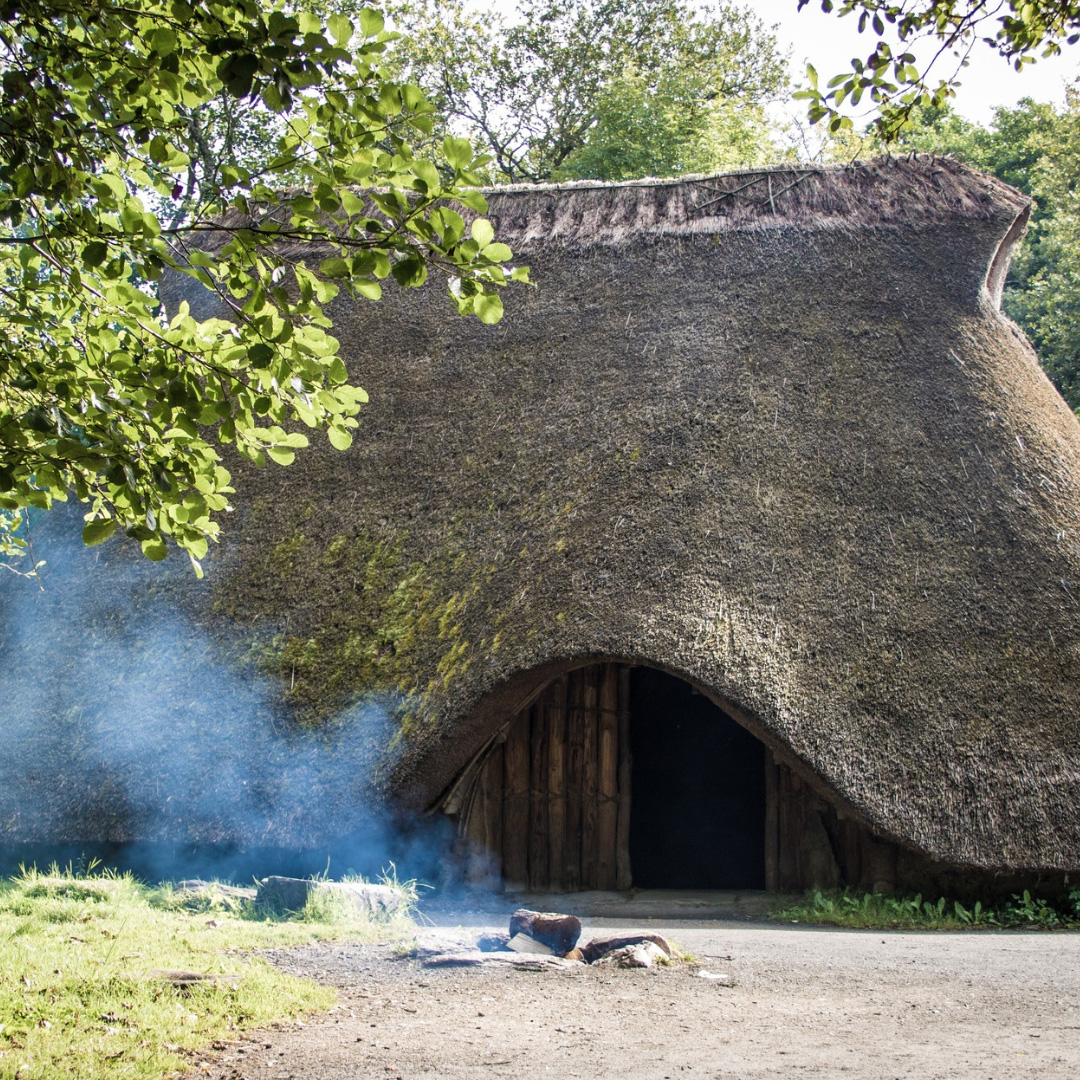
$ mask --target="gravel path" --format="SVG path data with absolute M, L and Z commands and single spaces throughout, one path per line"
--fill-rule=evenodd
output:
M 1016 933 L 937 934 L 862 932 L 724 922 L 670 923 L 587 920 L 582 938 L 619 929 L 658 929 L 697 959 L 673 968 L 639 971 L 592 967 L 544 970 L 431 969 L 384 946 L 328 944 L 271 954 L 272 961 L 285 970 L 340 987 L 340 1004 L 330 1015 L 300 1026 L 260 1032 L 205 1059 L 196 1074 L 222 1080 L 322 1080 L 511 1077 L 521 1080 L 561 1077 L 643 1080 L 784 1077 L 913 1077 L 948 1080 L 1074 1079 L 1080 1075 L 1080 934 Z M 699 976 L 701 970 L 734 976 L 734 987 Z

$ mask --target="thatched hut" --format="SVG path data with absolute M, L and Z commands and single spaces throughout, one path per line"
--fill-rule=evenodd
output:
M 325 715 L 369 688 L 393 688 L 403 700 L 401 748 L 389 786 L 402 803 L 452 817 L 478 857 L 472 872 L 542 888 L 796 886 L 845 882 L 880 889 L 937 869 L 1060 875 L 1080 869 L 1080 427 L 997 302 L 1029 205 L 1015 190 L 949 160 L 917 159 L 837 167 L 789 166 L 674 181 L 509 188 L 490 193 L 490 217 L 538 282 L 512 291 L 503 322 L 493 329 L 451 316 L 437 287 L 395 292 L 379 304 L 338 304 L 332 314 L 348 360 L 371 397 L 356 444 L 346 453 L 314 447 L 289 468 L 247 472 L 240 480 L 241 504 L 211 570 L 213 611 L 247 633 L 297 711 Z
M 312 451 L 297 467 L 243 478 L 248 509 L 217 567 L 223 605 L 281 627 L 274 658 L 300 706 L 382 682 L 415 695 L 393 787 L 416 806 L 449 813 L 509 881 L 572 888 L 636 884 L 796 886 L 818 881 L 885 886 L 922 861 L 972 869 L 1064 872 L 1080 869 L 1078 718 L 1080 623 L 1080 430 L 1019 332 L 997 309 L 1011 249 L 1023 230 L 1029 205 L 1015 190 L 947 159 L 791 167 L 674 181 L 500 189 L 490 195 L 490 217 L 539 283 L 516 291 L 498 328 L 449 318 L 437 288 L 396 293 L 379 305 L 338 306 L 335 326 L 372 402 L 350 452 Z

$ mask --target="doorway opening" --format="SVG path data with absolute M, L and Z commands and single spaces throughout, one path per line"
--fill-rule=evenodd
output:
M 629 839 L 633 886 L 650 889 L 763 889 L 765 885 L 766 748 L 758 739 L 685 681 L 654 669 L 639 667 L 630 672 L 629 700 L 632 777 Z

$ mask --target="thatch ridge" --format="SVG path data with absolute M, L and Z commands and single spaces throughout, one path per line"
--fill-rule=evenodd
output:
M 1005 216 L 1015 219 L 1030 201 L 994 177 L 973 172 L 950 157 L 905 158 L 890 157 L 844 164 L 785 164 L 673 179 L 604 183 L 584 181 L 538 185 L 515 185 L 485 189 L 493 219 L 509 242 L 549 244 L 563 239 L 597 243 L 626 242 L 660 234 L 695 234 L 782 227 L 855 229 L 881 226 L 931 224 L 957 218 L 990 220 Z

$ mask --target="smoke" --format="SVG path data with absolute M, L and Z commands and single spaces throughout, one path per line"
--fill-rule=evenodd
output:
M 4 714 L 0 750 L 0 861 L 15 862 L 100 858 L 152 880 L 189 876 L 249 877 L 253 874 L 322 872 L 374 874 L 393 861 L 404 875 L 436 880 L 453 839 L 447 821 L 401 820 L 382 802 L 377 781 L 389 766 L 393 701 L 364 700 L 318 732 L 298 727 L 281 703 L 279 689 L 248 665 L 226 657 L 220 638 L 191 613 L 208 610 L 212 598 L 179 557 L 157 567 L 116 543 L 89 550 L 81 546 L 79 508 L 62 508 L 42 516 L 35 526 L 35 554 L 47 560 L 41 587 L 8 574 L 0 583 L 0 700 Z

